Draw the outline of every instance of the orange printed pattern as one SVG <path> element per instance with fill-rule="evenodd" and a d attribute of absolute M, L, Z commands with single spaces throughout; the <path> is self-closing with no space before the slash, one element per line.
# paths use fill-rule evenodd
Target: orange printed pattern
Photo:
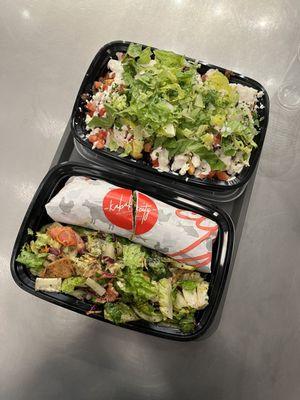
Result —
<path fill-rule="evenodd" d="M 193 212 L 189 212 L 188 211 L 189 215 L 187 215 L 185 210 L 177 209 L 174 213 L 180 218 L 186 220 L 190 220 L 194 221 L 197 228 L 205 232 L 201 237 L 185 248 L 173 253 L 168 254 L 168 256 L 176 259 L 176 261 L 183 263 L 187 263 L 196 267 L 200 268 L 206 266 L 211 262 L 212 256 L 212 252 L 208 251 L 193 257 L 190 257 L 188 254 L 190 251 L 200 246 L 205 241 L 211 237 L 215 237 L 217 233 L 218 229 L 217 225 L 212 226 L 208 226 L 202 223 L 207 220 L 204 216 L 200 216 Z M 203 246 L 202 249 L 203 252 Z"/>

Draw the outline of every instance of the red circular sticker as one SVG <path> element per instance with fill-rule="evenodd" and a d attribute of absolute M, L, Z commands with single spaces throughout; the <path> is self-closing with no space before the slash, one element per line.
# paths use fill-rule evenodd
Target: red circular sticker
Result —
<path fill-rule="evenodd" d="M 117 188 L 109 191 L 105 196 L 103 200 L 103 210 L 106 217 L 111 223 L 121 228 L 128 230 L 133 230 L 133 218 L 132 195 L 132 191 L 128 189 Z"/>
<path fill-rule="evenodd" d="M 137 193 L 136 215 L 135 222 L 135 234 L 140 235 L 145 233 L 151 230 L 156 223 L 158 218 L 158 210 L 156 205 L 152 199 L 145 195 L 141 193 Z"/>

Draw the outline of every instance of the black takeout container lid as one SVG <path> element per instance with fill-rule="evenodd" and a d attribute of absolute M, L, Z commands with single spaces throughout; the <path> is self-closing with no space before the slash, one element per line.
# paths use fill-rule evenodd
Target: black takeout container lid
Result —
<path fill-rule="evenodd" d="M 112 152 L 107 149 L 100 150 L 96 149 L 92 150 L 92 146 L 86 138 L 85 119 L 85 101 L 81 99 L 82 94 L 91 92 L 94 81 L 97 80 L 107 72 L 107 64 L 110 58 L 116 58 L 116 52 L 126 52 L 130 42 L 122 41 L 113 41 L 103 46 L 98 52 L 90 65 L 81 85 L 73 108 L 71 120 L 71 127 L 74 139 L 77 143 L 76 149 L 86 158 L 95 163 L 103 158 L 116 160 L 129 166 L 138 167 L 145 171 L 151 171 L 156 179 L 157 175 L 162 175 L 169 178 L 186 184 L 187 190 L 191 187 L 207 190 L 208 194 L 212 192 L 212 197 L 218 192 L 232 193 L 233 199 L 242 193 L 241 188 L 247 184 L 255 169 L 259 159 L 266 133 L 269 115 L 269 97 L 267 92 L 261 84 L 256 81 L 241 74 L 230 71 L 230 77 L 229 79 L 231 83 L 239 83 L 257 90 L 263 93 L 259 103 L 263 108 L 257 109 L 260 120 L 259 132 L 254 139 L 257 144 L 257 148 L 252 150 L 250 161 L 250 166 L 243 168 L 242 172 L 228 182 L 213 180 L 201 180 L 195 177 L 185 176 L 169 172 L 160 172 L 153 168 L 142 160 L 134 160 L 129 157 L 120 158 L 117 152 Z M 224 68 L 200 61 L 201 66 L 198 71 L 202 74 L 212 68 L 217 69 L 223 73 L 228 71 Z M 188 60 L 194 60 L 186 56 Z"/>
<path fill-rule="evenodd" d="M 204 201 L 187 197 L 152 179 L 144 179 L 141 173 L 132 174 L 130 168 L 114 171 L 107 165 L 91 166 L 82 163 L 66 162 L 56 166 L 49 171 L 39 186 L 22 222 L 13 250 L 11 261 L 11 272 L 14 280 L 22 289 L 42 299 L 82 314 L 90 309 L 91 304 L 61 293 L 36 292 L 34 288 L 34 278 L 25 266 L 17 262 L 16 259 L 23 245 L 31 239 L 26 231 L 30 228 L 35 231 L 40 229 L 43 225 L 52 221 L 45 212 L 45 204 L 50 201 L 63 186 L 69 177 L 79 175 L 101 179 L 122 187 L 139 190 L 173 206 L 197 212 L 216 221 L 219 227 L 219 232 L 213 247 L 212 274 L 205 274 L 205 279 L 210 282 L 209 295 L 209 305 L 203 310 L 197 312 L 196 319 L 196 330 L 192 333 L 186 334 L 181 332 L 176 328 L 139 321 L 125 324 L 121 326 L 138 331 L 170 339 L 183 340 L 190 340 L 208 334 L 217 311 L 223 294 L 230 265 L 234 241 L 234 228 L 231 219 L 226 212 Z M 111 323 L 104 319 L 102 315 L 92 315 L 91 318 Z"/>

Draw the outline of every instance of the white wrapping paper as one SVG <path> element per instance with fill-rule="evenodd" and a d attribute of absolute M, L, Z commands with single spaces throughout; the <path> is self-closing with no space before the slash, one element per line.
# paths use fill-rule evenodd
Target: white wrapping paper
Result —
<path fill-rule="evenodd" d="M 218 227 L 217 223 L 201 215 L 189 211 L 178 209 L 142 193 L 136 191 L 135 237 L 134 241 L 150 248 L 154 249 L 171 257 L 179 262 L 188 264 L 198 268 L 203 272 L 211 272 L 212 247 L 213 242 L 217 235 L 218 231 Z"/>
<path fill-rule="evenodd" d="M 54 221 L 81 226 L 102 231 L 106 233 L 113 233 L 130 239 L 133 234 L 133 220 L 132 191 L 127 189 L 123 189 L 101 180 L 94 180 L 84 177 L 79 176 L 77 177 L 71 177 L 66 183 L 64 187 L 46 206 L 46 210 L 48 214 Z"/>
<path fill-rule="evenodd" d="M 204 272 L 211 272 L 212 246 L 218 232 L 218 227 L 217 223 L 203 216 L 189 211 L 178 209 L 135 190 L 136 202 L 135 211 L 133 207 L 133 194 L 131 190 L 118 187 L 101 180 L 94 180 L 84 177 L 72 177 L 66 183 L 64 187 L 46 206 L 47 213 L 54 221 L 81 226 L 125 237 L 135 242 L 165 254 L 179 262 L 193 266 Z"/>

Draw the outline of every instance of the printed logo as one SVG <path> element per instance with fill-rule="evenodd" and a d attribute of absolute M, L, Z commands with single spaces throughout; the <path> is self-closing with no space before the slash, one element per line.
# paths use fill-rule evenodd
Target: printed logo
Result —
<path fill-rule="evenodd" d="M 135 235 L 141 235 L 151 230 L 156 223 L 158 219 L 158 210 L 156 205 L 154 201 L 150 198 L 142 193 L 138 193 L 137 196 L 136 212 L 135 227 Z"/>
<path fill-rule="evenodd" d="M 128 230 L 133 230 L 133 216 L 132 191 L 128 189 L 117 188 L 109 191 L 105 196 L 102 203 L 104 213 L 107 219 L 113 224 L 121 228 Z"/>

